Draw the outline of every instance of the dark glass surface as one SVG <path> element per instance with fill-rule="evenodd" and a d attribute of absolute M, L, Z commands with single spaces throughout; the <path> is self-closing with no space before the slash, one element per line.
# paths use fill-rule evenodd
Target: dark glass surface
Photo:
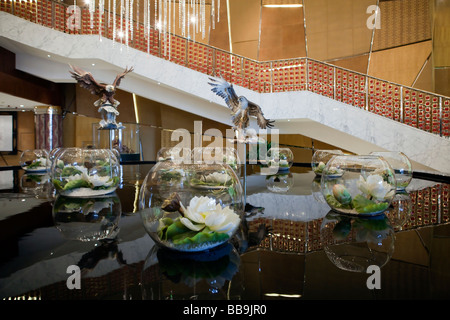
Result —
<path fill-rule="evenodd" d="M 450 226 L 449 197 L 450 185 L 445 181 L 414 179 L 404 195 L 400 195 L 385 214 L 367 220 L 334 214 L 321 196 L 318 181 L 309 168 L 292 167 L 288 175 L 273 177 L 259 175 L 254 167 L 248 167 L 247 190 L 247 203 L 257 208 L 248 210 L 240 231 L 231 242 L 208 252 L 193 254 L 181 254 L 156 247 L 144 229 L 138 209 L 139 187 L 152 165 L 148 164 L 123 165 L 122 184 L 111 197 L 78 201 L 55 197 L 52 188 L 33 177 L 25 177 L 22 170 L 2 170 L 3 181 L 0 196 L 0 299 L 77 300 L 129 299 L 140 300 L 194 299 L 241 300 L 335 300 L 450 299 Z M 70 266 L 78 266 L 80 270 L 80 287 L 69 289 L 75 284 Z M 77 215 L 64 213 L 64 209 L 78 207 L 83 213 Z M 274 184 L 290 190 L 274 193 Z M 370 271 L 372 266 L 378 266 L 380 271 Z M 101 235 L 102 240 L 92 239 Z"/>

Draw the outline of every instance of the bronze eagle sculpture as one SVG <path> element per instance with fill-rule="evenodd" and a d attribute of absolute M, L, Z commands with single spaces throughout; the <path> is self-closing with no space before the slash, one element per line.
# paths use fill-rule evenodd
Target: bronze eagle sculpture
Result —
<path fill-rule="evenodd" d="M 232 121 L 236 129 L 246 129 L 249 125 L 249 117 L 252 116 L 256 117 L 257 123 L 261 129 L 272 128 L 274 120 L 266 119 L 260 107 L 243 96 L 238 96 L 235 91 L 232 84 L 229 83 L 221 77 L 218 79 L 208 78 L 213 82 L 207 82 L 213 87 L 211 90 L 224 99 L 227 106 L 231 109 Z"/>
<path fill-rule="evenodd" d="M 110 104 L 115 107 L 118 107 L 119 102 L 113 98 L 114 94 L 116 93 L 116 89 L 120 84 L 121 80 L 125 77 L 126 74 L 133 71 L 133 67 L 125 69 L 122 73 L 117 75 L 113 83 L 112 84 L 100 83 L 96 81 L 91 73 L 83 70 L 75 66 L 70 65 L 72 70 L 70 72 L 72 76 L 79 84 L 82 87 L 89 90 L 94 95 L 100 96 L 102 97 L 93 104 L 96 106 L 100 106 L 104 104 Z"/>

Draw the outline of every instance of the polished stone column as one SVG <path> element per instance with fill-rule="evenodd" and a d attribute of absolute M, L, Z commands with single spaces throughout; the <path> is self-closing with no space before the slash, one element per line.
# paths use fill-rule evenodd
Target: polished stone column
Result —
<path fill-rule="evenodd" d="M 36 149 L 44 149 L 48 151 L 58 147 L 62 147 L 62 138 L 63 133 L 62 128 L 62 119 L 61 108 L 57 106 L 38 106 L 34 108 L 35 118 L 35 129 L 36 145 Z"/>

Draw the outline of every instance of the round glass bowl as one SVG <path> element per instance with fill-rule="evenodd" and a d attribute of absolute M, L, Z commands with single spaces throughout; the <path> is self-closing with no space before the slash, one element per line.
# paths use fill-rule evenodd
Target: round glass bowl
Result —
<path fill-rule="evenodd" d="M 189 148 L 169 147 L 164 147 L 159 150 L 158 149 L 156 160 L 159 161 L 163 161 L 170 160 L 176 162 L 184 162 L 188 161 L 191 157 L 191 151 Z"/>
<path fill-rule="evenodd" d="M 411 163 L 408 157 L 404 153 L 400 152 L 393 152 L 387 151 L 385 152 L 371 152 L 370 155 L 380 156 L 384 158 L 391 166 L 394 171 L 397 182 L 397 190 L 405 190 L 407 186 L 408 186 L 412 179 L 413 172 Z"/>
<path fill-rule="evenodd" d="M 62 195 L 69 197 L 92 197 L 105 195 L 114 192 L 119 184 L 120 180 L 120 164 L 114 152 L 109 149 L 66 148 L 57 153 L 52 167 L 51 176 L 52 182 L 57 192 Z"/>
<path fill-rule="evenodd" d="M 294 183 L 294 179 L 292 173 L 288 172 L 283 172 L 273 175 L 268 175 L 266 178 L 266 185 L 267 189 L 273 192 L 278 193 L 283 193 L 287 192 L 293 187 Z"/>
<path fill-rule="evenodd" d="M 227 147 L 201 147 L 199 148 L 194 148 L 192 154 L 192 163 L 196 163 L 200 164 L 203 163 L 210 164 L 208 163 L 226 164 L 230 166 L 236 173 L 238 177 L 240 177 L 241 171 L 241 162 L 237 151 L 235 148 Z"/>
<path fill-rule="evenodd" d="M 321 176 L 324 170 L 327 163 L 333 156 L 338 155 L 344 155 L 344 154 L 341 150 L 335 149 L 337 150 L 317 150 L 313 155 L 311 163 L 312 169 L 314 173 L 318 176 Z M 335 168 L 329 167 L 330 172 L 329 173 L 334 175 L 338 174 L 338 173 Z"/>
<path fill-rule="evenodd" d="M 55 200 L 53 207 L 53 217 L 56 228 L 61 232 L 65 238 L 72 240 L 77 240 L 85 242 L 90 241 L 96 241 L 106 239 L 115 239 L 119 230 L 118 225 L 122 211 L 120 200 L 116 194 L 113 194 L 108 196 L 88 198 L 75 198 L 58 195 Z"/>
<path fill-rule="evenodd" d="M 35 149 L 31 150 L 26 150 L 22 152 L 20 159 L 20 165 L 25 171 L 30 172 L 46 172 L 49 168 L 49 155 L 47 151 L 43 149 Z"/>
<path fill-rule="evenodd" d="M 292 152 L 289 148 L 270 148 L 267 153 L 267 163 L 268 167 L 272 169 L 274 168 L 278 168 L 278 171 L 284 171 L 289 170 L 292 165 L 294 160 L 294 156 Z"/>
<path fill-rule="evenodd" d="M 347 271 L 355 272 L 366 273 L 369 266 L 374 266 L 383 267 L 391 258 L 393 254 L 395 241 L 394 229 L 391 225 L 389 219 L 383 214 L 372 217 L 353 217 L 336 213 L 331 210 L 322 221 L 320 232 L 320 236 L 325 253 L 332 263 L 340 269 Z"/>
<path fill-rule="evenodd" d="M 339 175 L 322 174 L 321 181 L 321 190 L 324 197 L 329 206 L 335 211 L 346 214 L 365 215 L 375 215 L 384 212 L 389 206 L 396 192 L 396 183 L 395 176 L 391 167 L 388 162 L 381 157 L 370 155 L 344 155 L 340 156 L 334 156 L 327 164 L 324 169 L 327 173 L 332 168 L 339 171 Z"/>
<path fill-rule="evenodd" d="M 241 184 L 234 170 L 226 164 L 195 164 L 175 163 L 171 161 L 163 161 L 156 164 L 149 172 L 144 180 L 140 191 L 139 202 L 139 207 L 144 227 L 152 239 L 158 244 L 167 248 L 185 252 L 207 250 L 228 241 L 234 234 L 239 227 L 244 208 L 243 192 Z"/>

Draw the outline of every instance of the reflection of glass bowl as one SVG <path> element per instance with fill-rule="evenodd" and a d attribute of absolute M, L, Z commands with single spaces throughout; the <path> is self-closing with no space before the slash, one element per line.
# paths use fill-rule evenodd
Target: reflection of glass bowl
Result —
<path fill-rule="evenodd" d="M 412 179 L 413 172 L 412 171 L 412 166 L 408 157 L 404 153 L 400 152 L 392 152 L 386 151 L 388 152 L 374 152 L 370 153 L 371 155 L 380 156 L 384 158 L 390 165 L 395 172 L 395 176 L 397 183 L 397 190 L 405 190 L 407 186 L 408 186 Z"/>
<path fill-rule="evenodd" d="M 120 164 L 114 152 L 108 149 L 94 149 L 72 148 L 67 148 L 57 153 L 52 167 L 51 178 L 57 192 L 62 195 L 70 197 L 93 197 L 105 195 L 115 191 L 120 182 Z"/>
<path fill-rule="evenodd" d="M 50 196 L 52 188 L 51 187 L 50 177 L 48 173 L 44 172 L 34 172 L 27 172 L 21 176 L 20 185 L 22 192 L 29 194 L 34 194 L 38 196 Z"/>
<path fill-rule="evenodd" d="M 240 262 L 239 254 L 231 244 L 227 243 L 210 250 L 194 253 L 188 253 L 171 250 L 157 246 L 152 247 L 146 260 L 143 268 L 141 281 L 142 285 L 142 297 L 144 300 L 149 299 L 159 300 L 172 299 L 176 300 L 181 299 L 227 299 L 230 283 L 238 270 Z"/>
<path fill-rule="evenodd" d="M 321 179 L 321 190 L 324 197 L 329 206 L 334 210 L 341 213 L 360 215 L 373 215 L 380 214 L 388 208 L 395 194 L 396 186 L 395 178 L 392 169 L 387 161 L 380 157 L 374 156 L 363 156 L 343 155 L 341 156 L 334 156 L 327 164 L 324 170 L 327 170 L 332 167 L 343 172 L 341 176 L 335 176 L 326 174 L 322 174 Z"/>
<path fill-rule="evenodd" d="M 397 192 L 392 200 L 390 207 L 384 212 L 391 222 L 393 226 L 400 229 L 409 222 L 411 217 L 413 204 L 412 200 L 409 194 L 406 192 L 397 191 Z"/>
<path fill-rule="evenodd" d="M 244 210 L 242 186 L 234 170 L 226 164 L 177 164 L 171 161 L 164 161 L 156 164 L 149 172 L 143 182 L 140 193 L 139 207 L 144 226 L 146 230 L 154 241 L 166 247 L 181 251 L 199 251 L 209 249 L 227 241 L 237 229 Z"/>
<path fill-rule="evenodd" d="M 26 150 L 22 152 L 19 162 L 21 167 L 28 172 L 43 172 L 48 170 L 49 166 L 49 156 L 47 151 L 42 149 L 36 149 L 32 150 Z"/>
<path fill-rule="evenodd" d="M 314 173 L 318 176 L 322 176 L 324 170 L 327 163 L 333 156 L 338 155 L 343 155 L 343 151 L 337 149 L 335 150 L 317 150 L 313 155 L 311 163 L 312 169 Z M 341 172 L 336 169 L 337 168 L 329 167 L 328 170 L 329 170 L 328 174 L 334 175 L 338 176 Z"/>
<path fill-rule="evenodd" d="M 267 189 L 273 192 L 279 193 L 283 193 L 289 191 L 292 187 L 294 185 L 294 181 L 292 173 L 291 173 L 285 172 L 287 173 L 280 173 L 273 175 L 267 176 L 266 179 L 266 185 Z"/>
<path fill-rule="evenodd" d="M 390 260 L 394 251 L 394 232 L 389 220 L 384 214 L 372 217 L 351 217 L 346 215 L 342 215 L 331 211 L 322 222 L 320 233 L 322 243 L 324 243 L 324 250 L 331 262 L 340 269 L 355 272 L 365 272 L 369 266 L 375 265 L 381 268 Z"/>
<path fill-rule="evenodd" d="M 112 239 L 117 235 L 118 229 L 118 225 L 122 211 L 120 200 L 117 195 L 113 195 L 93 198 L 75 198 L 58 195 L 53 206 L 53 216 L 56 227 L 65 237 L 72 240 L 89 241 L 93 241 L 105 239 Z"/>

